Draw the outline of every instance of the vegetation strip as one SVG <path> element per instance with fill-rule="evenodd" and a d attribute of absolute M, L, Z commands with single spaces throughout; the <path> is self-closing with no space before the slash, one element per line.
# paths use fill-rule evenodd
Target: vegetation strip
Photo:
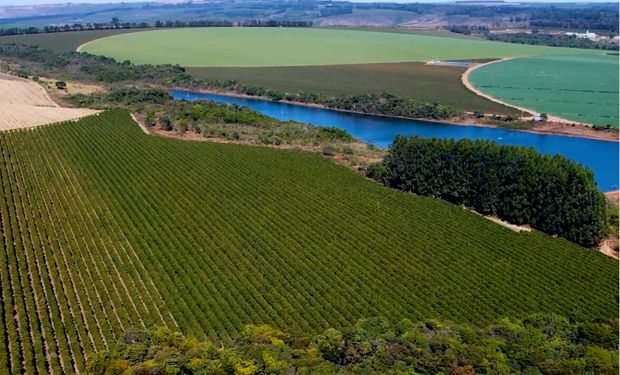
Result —
<path fill-rule="evenodd" d="M 613 374 L 616 368 L 618 321 L 575 322 L 561 316 L 540 314 L 526 317 L 522 320 L 504 319 L 486 327 L 433 320 L 416 322 L 406 319 L 394 324 L 379 318 L 363 319 L 342 330 L 331 328 L 316 336 L 287 333 L 266 325 L 248 325 L 226 345 L 182 337 L 180 333 L 161 328 L 151 331 L 131 331 L 111 350 L 97 353 L 88 360 L 88 372 L 94 375 L 102 375 L 115 372 L 140 373 L 226 374 L 231 373 L 256 374 L 328 373 L 348 374 L 369 373 L 486 373 L 498 371 L 509 373 L 540 372 Z"/>

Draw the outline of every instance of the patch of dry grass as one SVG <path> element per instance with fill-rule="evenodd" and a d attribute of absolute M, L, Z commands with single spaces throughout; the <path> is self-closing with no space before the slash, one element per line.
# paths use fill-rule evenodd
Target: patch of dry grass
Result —
<path fill-rule="evenodd" d="M 97 111 L 89 109 L 64 108 L 59 106 L 53 101 L 43 87 L 34 82 L 4 74 L 0 74 L 0 131 L 31 127 L 56 122 L 76 119 L 96 113 Z"/>

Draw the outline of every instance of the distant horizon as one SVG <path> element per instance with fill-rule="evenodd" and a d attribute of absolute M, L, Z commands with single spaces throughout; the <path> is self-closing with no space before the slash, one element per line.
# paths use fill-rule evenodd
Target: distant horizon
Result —
<path fill-rule="evenodd" d="M 186 3 L 186 0 L 155 0 L 151 1 L 147 0 L 80 0 L 70 1 L 48 0 L 4 0 L 0 7 L 13 6 L 49 5 L 78 4 L 100 4 L 123 3 L 155 2 L 164 3 Z M 365 3 L 369 2 L 382 3 L 439 3 L 449 3 L 459 1 L 457 0 L 348 0 L 357 3 Z M 551 0 L 503 0 L 504 2 L 511 3 L 511 2 L 518 3 L 612 3 L 615 1 L 605 0 L 573 1 Z"/>

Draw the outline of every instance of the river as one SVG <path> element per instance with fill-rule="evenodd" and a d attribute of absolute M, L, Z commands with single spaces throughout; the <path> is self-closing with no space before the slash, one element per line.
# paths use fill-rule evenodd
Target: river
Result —
<path fill-rule="evenodd" d="M 171 95 L 176 99 L 193 100 L 204 99 L 247 106 L 263 113 L 281 120 L 292 120 L 324 126 L 332 126 L 344 129 L 360 140 L 382 147 L 387 147 L 397 134 L 416 135 L 427 137 L 452 138 L 457 139 L 464 138 L 492 140 L 504 144 L 533 147 L 540 152 L 550 154 L 560 154 L 593 169 L 598 186 L 604 191 L 619 189 L 619 142 L 549 134 L 542 134 L 498 128 L 469 125 L 460 125 L 413 120 L 371 115 L 350 113 L 326 109 L 265 100 L 224 95 L 177 90 L 172 90 Z"/>

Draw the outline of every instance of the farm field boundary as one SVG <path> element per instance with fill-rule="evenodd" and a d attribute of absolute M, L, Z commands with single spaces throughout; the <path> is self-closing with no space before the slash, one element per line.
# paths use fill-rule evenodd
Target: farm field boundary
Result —
<path fill-rule="evenodd" d="M 475 70 L 491 64 L 509 60 L 513 58 L 503 59 L 474 65 L 465 70 L 465 71 L 462 75 L 462 82 L 465 87 L 477 95 L 496 103 L 512 108 L 522 113 L 524 118 L 526 113 L 530 117 L 534 116 L 537 112 L 530 108 L 523 107 L 503 101 L 476 88 L 470 81 L 469 76 Z M 576 123 L 575 121 L 571 121 L 557 116 L 548 116 L 550 121 L 562 123 Z"/>
<path fill-rule="evenodd" d="M 478 66 L 468 71 L 463 78 L 465 85 L 469 80 L 470 87 L 481 95 L 530 112 L 546 113 L 566 122 L 619 126 L 618 111 L 619 106 L 618 95 L 618 57 L 601 54 L 591 56 L 577 55 L 540 56 L 509 59 Z"/>

